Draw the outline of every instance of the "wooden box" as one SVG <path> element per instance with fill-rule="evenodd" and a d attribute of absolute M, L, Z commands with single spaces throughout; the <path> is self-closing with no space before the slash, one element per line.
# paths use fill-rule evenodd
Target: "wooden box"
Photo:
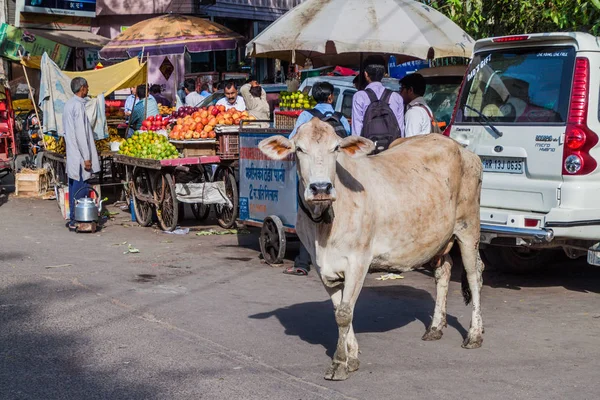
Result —
<path fill-rule="evenodd" d="M 25 169 L 15 175 L 15 196 L 32 197 L 37 197 L 46 194 L 50 186 L 50 178 L 47 170 L 43 169 L 33 170 Z"/>
<path fill-rule="evenodd" d="M 180 141 L 182 142 L 172 141 L 172 142 L 183 155 L 185 157 L 212 156 L 216 155 L 216 140 L 196 140 L 194 141 L 188 140 L 186 141 Z"/>

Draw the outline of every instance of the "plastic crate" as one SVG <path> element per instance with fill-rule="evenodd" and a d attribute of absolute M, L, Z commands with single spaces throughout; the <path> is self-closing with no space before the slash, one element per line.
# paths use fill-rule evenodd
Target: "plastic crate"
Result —
<path fill-rule="evenodd" d="M 239 158 L 239 132 L 225 132 L 223 133 L 218 133 L 218 141 L 219 145 L 217 153 L 221 158 Z"/>

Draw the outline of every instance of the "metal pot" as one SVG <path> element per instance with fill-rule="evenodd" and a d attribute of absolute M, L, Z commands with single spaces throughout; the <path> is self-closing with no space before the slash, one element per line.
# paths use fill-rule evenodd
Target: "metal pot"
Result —
<path fill-rule="evenodd" d="M 81 190 L 91 190 L 95 193 L 98 200 L 98 205 L 92 198 L 86 197 L 75 200 L 75 210 L 74 214 L 76 222 L 97 222 L 102 209 L 102 205 L 103 201 L 99 199 L 99 194 L 95 189 L 91 188 L 81 188 L 75 193 L 74 197 L 78 197 L 77 196 Z"/>

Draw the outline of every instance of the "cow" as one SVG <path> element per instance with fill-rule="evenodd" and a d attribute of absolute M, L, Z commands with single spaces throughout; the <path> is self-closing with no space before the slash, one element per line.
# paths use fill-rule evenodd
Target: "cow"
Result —
<path fill-rule="evenodd" d="M 449 253 L 455 240 L 460 247 L 464 268 L 462 289 L 465 303 L 473 302 L 471 325 L 462 347 L 472 349 L 482 346 L 483 325 L 480 307 L 483 265 L 479 254 L 480 224 L 479 210 L 482 170 L 482 164 L 475 154 L 461 147 L 456 141 L 437 133 L 397 140 L 384 152 L 368 156 L 374 149 L 373 142 L 360 136 L 338 137 L 330 125 L 315 118 L 301 126 L 292 140 L 280 135 L 261 140 L 258 148 L 270 159 L 281 160 L 295 153 L 298 179 L 298 198 L 299 208 L 296 227 L 299 238 L 310 254 L 313 263 L 333 303 L 339 334 L 337 346 L 332 362 L 325 375 L 327 380 L 344 380 L 359 367 L 359 348 L 352 325 L 354 307 L 369 270 L 404 272 L 428 264 L 434 267 L 437 293 L 433 318 L 422 340 L 439 340 L 442 336 L 442 328 L 446 326 L 446 302 L 452 264 Z"/>

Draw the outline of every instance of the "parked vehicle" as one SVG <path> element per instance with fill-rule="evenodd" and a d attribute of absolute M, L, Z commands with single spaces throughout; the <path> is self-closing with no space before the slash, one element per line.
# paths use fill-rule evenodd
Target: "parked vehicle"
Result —
<path fill-rule="evenodd" d="M 425 78 L 427 85 L 424 97 L 427 103 L 432 110 L 442 130 L 449 124 L 460 87 L 466 68 L 465 66 L 445 66 L 422 69 L 417 72 Z M 356 90 L 353 84 L 354 77 L 322 76 L 306 78 L 300 86 L 299 90 L 304 91 L 310 94 L 312 86 L 317 82 L 322 81 L 326 81 L 334 85 L 334 106 L 335 110 L 341 112 L 346 118 L 351 119 L 352 107 L 352 98 Z M 397 79 L 391 78 L 384 78 L 382 84 L 387 88 L 394 91 L 399 91 L 399 84 Z"/>
<path fill-rule="evenodd" d="M 481 199 L 481 224 L 482 252 L 488 262 L 501 269 L 522 272 L 542 267 L 554 256 L 553 249 L 563 249 L 571 259 L 588 254 L 588 262 L 600 266 L 600 253 L 594 247 L 600 239 L 600 147 L 599 143 L 600 123 L 598 110 L 600 78 L 600 45 L 595 37 L 584 33 L 542 33 L 483 39 L 476 42 L 472 59 L 466 75 L 448 134 L 481 157 L 484 169 Z"/>

